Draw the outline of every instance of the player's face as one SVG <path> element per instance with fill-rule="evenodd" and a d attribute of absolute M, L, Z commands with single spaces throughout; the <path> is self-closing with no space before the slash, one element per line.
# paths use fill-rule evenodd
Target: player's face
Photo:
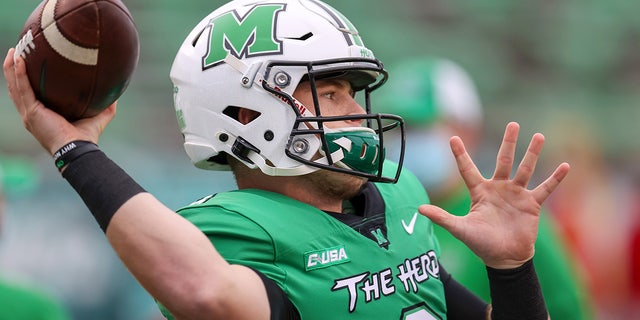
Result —
<path fill-rule="evenodd" d="M 362 188 L 365 184 L 367 180 L 364 178 L 348 174 L 325 170 L 319 170 L 301 177 L 306 180 L 306 182 L 312 185 L 323 194 L 329 197 L 329 198 L 345 200 L 353 198 Z"/>
<path fill-rule="evenodd" d="M 354 92 L 349 81 L 338 79 L 322 79 L 316 81 L 316 87 L 318 95 L 318 100 L 322 116 L 339 116 L 365 114 L 364 109 L 358 104 L 354 98 Z M 308 108 L 311 112 L 315 113 L 315 111 L 310 83 L 307 81 L 301 83 L 294 92 L 293 96 Z M 346 121 L 329 121 L 324 124 L 329 128 L 352 127 L 358 127 L 362 125 L 363 120 L 350 120 Z"/>
<path fill-rule="evenodd" d="M 358 104 L 354 98 L 354 93 L 349 82 L 345 80 L 337 79 L 325 79 L 315 81 L 318 95 L 318 100 L 322 116 L 339 116 L 365 114 L 364 109 Z M 320 170 L 306 176 L 309 180 L 326 194 L 344 199 L 348 199 L 356 195 L 365 183 L 367 179 L 357 176 L 324 170 Z M 312 92 L 308 81 L 300 84 L 294 92 L 294 97 L 310 109 L 314 113 Z M 330 128 L 353 127 L 360 127 L 364 120 L 358 119 L 357 120 L 329 121 L 324 124 Z"/>

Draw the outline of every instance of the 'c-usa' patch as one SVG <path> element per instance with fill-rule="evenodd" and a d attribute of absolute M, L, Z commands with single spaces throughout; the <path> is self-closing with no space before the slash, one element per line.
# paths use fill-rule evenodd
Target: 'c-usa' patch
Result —
<path fill-rule="evenodd" d="M 347 253 L 344 245 L 341 245 L 333 247 L 311 251 L 304 253 L 303 257 L 306 271 L 310 271 L 349 262 L 350 259 Z"/>

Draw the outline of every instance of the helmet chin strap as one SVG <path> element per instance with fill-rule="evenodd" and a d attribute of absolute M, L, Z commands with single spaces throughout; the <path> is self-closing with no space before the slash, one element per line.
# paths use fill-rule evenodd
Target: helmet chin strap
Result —
<path fill-rule="evenodd" d="M 251 151 L 247 154 L 247 158 L 251 160 L 255 166 L 257 166 L 264 173 L 271 176 L 299 176 L 314 172 L 321 168 L 314 167 L 303 164 L 290 168 L 279 168 L 268 165 L 263 157 L 255 152 Z M 342 147 L 330 154 L 333 164 L 345 168 L 349 167 L 340 162 L 345 157 L 344 150 L 351 151 L 352 141 L 345 137 L 343 137 L 332 141 Z M 329 165 L 328 157 L 322 157 L 312 162 L 324 165 Z M 322 150 L 319 151 L 323 154 Z"/>
<path fill-rule="evenodd" d="M 317 171 L 320 168 L 317 168 L 302 164 L 298 166 L 290 168 L 279 168 L 268 165 L 263 157 L 262 157 L 257 153 L 251 151 L 247 156 L 262 172 L 270 176 L 298 176 L 303 175 Z"/>

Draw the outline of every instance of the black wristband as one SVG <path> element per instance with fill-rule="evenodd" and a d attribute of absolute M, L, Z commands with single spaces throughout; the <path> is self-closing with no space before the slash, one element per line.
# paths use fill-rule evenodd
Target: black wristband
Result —
<path fill-rule="evenodd" d="M 83 155 L 91 152 L 100 151 L 97 145 L 93 143 L 88 141 L 77 140 L 69 143 L 64 146 L 55 152 L 53 156 L 55 166 L 61 172 L 62 168 L 78 158 Z"/>
<path fill-rule="evenodd" d="M 534 266 L 533 260 L 529 260 L 520 267 L 512 269 L 496 269 L 486 266 L 489 279 L 492 309 L 492 320 L 513 319 L 539 319 L 544 320 L 548 319 L 548 313 Z"/>
<path fill-rule="evenodd" d="M 78 193 L 95 218 L 102 230 L 106 232 L 108 226 L 115 212 L 127 201 L 134 196 L 146 191 L 137 183 L 121 168 L 98 149 L 96 152 L 87 153 L 83 156 L 78 158 L 67 166 L 62 175 Z"/>

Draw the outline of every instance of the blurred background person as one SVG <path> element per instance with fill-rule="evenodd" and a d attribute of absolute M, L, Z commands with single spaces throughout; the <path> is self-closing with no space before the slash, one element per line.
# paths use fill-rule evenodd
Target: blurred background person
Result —
<path fill-rule="evenodd" d="M 638 255 L 638 247 L 634 248 L 633 229 L 639 218 L 639 190 L 637 177 L 638 167 L 637 156 L 630 154 L 626 155 L 626 159 L 616 159 L 607 154 L 591 120 L 583 115 L 558 110 L 553 116 L 559 121 L 554 124 L 549 124 L 547 131 L 557 140 L 545 146 L 549 156 L 549 165 L 563 155 L 572 166 L 573 171 L 557 194 L 547 199 L 547 206 L 553 213 L 571 251 L 575 252 L 584 272 L 588 290 L 592 296 L 598 319 L 613 319 L 618 320 L 637 319 L 637 301 L 633 301 L 633 294 L 638 265 L 634 265 L 634 260 Z M 628 165 L 626 161 L 631 161 L 634 165 Z"/>
<path fill-rule="evenodd" d="M 634 186 L 635 202 L 634 200 L 631 213 L 633 218 L 632 221 L 632 228 L 629 248 L 630 258 L 631 282 L 631 301 L 628 305 L 632 306 L 630 311 L 631 317 L 640 318 L 640 172 L 636 171 L 633 177 Z"/>
<path fill-rule="evenodd" d="M 480 161 L 478 165 L 482 171 L 482 163 L 490 163 L 496 159 L 486 159 L 485 154 L 495 155 L 495 151 L 483 147 L 483 108 L 474 83 L 465 70 L 450 60 L 426 57 L 420 57 L 406 60 L 386 67 L 392 75 L 387 84 L 380 89 L 382 111 L 402 115 L 407 125 L 407 145 L 404 161 L 405 167 L 417 175 L 425 187 L 433 204 L 438 205 L 452 214 L 463 215 L 468 213 L 471 202 L 468 192 L 460 176 L 449 146 L 449 138 L 456 135 L 462 138 L 469 153 Z M 591 303 L 580 278 L 576 274 L 577 266 L 559 234 L 552 216 L 543 210 L 541 217 L 534 261 L 538 273 L 546 303 L 552 319 L 592 319 Z M 441 260 L 443 264 L 458 281 L 488 302 L 490 295 L 485 266 L 468 248 L 442 228 L 434 226 L 443 253 Z"/>
<path fill-rule="evenodd" d="M 0 271 L 0 320 L 62 320 L 71 319 L 62 302 L 58 300 L 50 293 L 36 285 L 5 276 Z M 37 183 L 36 167 L 23 159 L 12 159 L 0 156 L 0 237 L 2 236 L 5 206 L 5 192 L 12 193 L 29 192 Z"/>

